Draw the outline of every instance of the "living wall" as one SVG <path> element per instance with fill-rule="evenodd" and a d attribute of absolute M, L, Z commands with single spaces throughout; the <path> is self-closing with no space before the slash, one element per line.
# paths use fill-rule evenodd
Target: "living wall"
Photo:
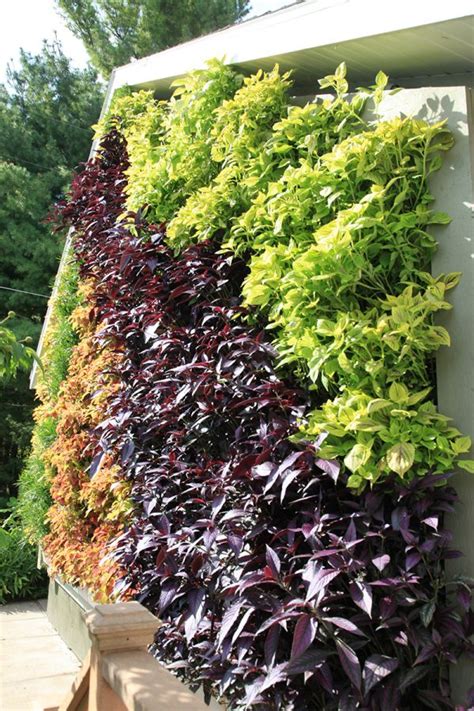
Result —
<path fill-rule="evenodd" d="M 456 467 L 473 468 L 464 457 L 471 444 L 437 408 L 433 374 L 436 349 L 450 345 L 448 332 L 434 323 L 436 311 L 451 308 L 446 295 L 460 275 L 430 275 L 430 260 L 437 246 L 428 226 L 448 223 L 449 217 L 434 210 L 428 181 L 453 141 L 445 126 L 406 118 L 366 121 L 363 110 L 368 101 L 377 109 L 387 81 L 381 72 L 374 86 L 349 97 L 344 65 L 319 83 L 334 97 L 299 107 L 289 106 L 290 77 L 275 70 L 244 79 L 217 62 L 180 82 L 170 103 L 156 101 L 149 91 L 119 96 L 98 129 L 102 141 L 97 155 L 74 180 L 69 199 L 57 207 L 58 225 L 72 226 L 82 302 L 74 318 L 79 338 L 55 407 L 57 437 L 44 456 L 53 474 L 48 536 L 43 540 L 53 569 L 72 582 L 87 586 L 98 599 L 135 597 L 162 618 L 153 653 L 187 681 L 225 699 L 231 709 L 452 709 L 447 667 L 471 647 L 470 581 L 445 579 L 445 560 L 457 556 L 443 518 L 457 503 L 449 480 Z"/>
<path fill-rule="evenodd" d="M 42 352 L 42 359 L 37 375 L 36 393 L 41 403 L 34 412 L 35 423 L 31 443 L 31 450 L 19 479 L 19 494 L 16 508 L 26 539 L 31 543 L 39 543 L 48 530 L 44 519 L 51 502 L 50 490 L 51 476 L 45 454 L 56 438 L 57 417 L 55 411 L 61 385 L 66 376 L 72 348 L 77 341 L 77 335 L 70 317 L 78 303 L 78 276 L 76 263 L 70 260 L 64 266 L 59 277 L 57 287 L 51 298 L 49 306 L 51 314 L 49 329 L 45 336 Z"/>

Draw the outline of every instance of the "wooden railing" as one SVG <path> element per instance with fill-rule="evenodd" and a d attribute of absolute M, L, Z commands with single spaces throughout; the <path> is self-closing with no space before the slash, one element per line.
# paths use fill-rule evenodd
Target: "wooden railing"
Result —
<path fill-rule="evenodd" d="M 159 626 L 159 620 L 136 601 L 106 605 L 98 605 L 84 615 L 92 645 L 90 650 L 68 694 L 59 706 L 47 708 L 43 711 L 191 711 L 223 711 L 223 707 L 214 701 L 208 706 L 201 695 L 192 692 L 145 651 L 148 644 L 152 643 L 154 633 Z"/>

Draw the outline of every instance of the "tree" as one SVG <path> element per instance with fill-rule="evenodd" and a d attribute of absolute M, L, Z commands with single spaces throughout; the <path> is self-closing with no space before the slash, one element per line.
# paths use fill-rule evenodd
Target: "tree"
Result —
<path fill-rule="evenodd" d="M 51 280 L 56 270 L 61 245 L 44 223 L 51 204 L 61 196 L 69 181 L 72 169 L 87 158 L 93 134 L 91 128 L 99 114 L 103 90 L 93 69 L 77 70 L 71 67 L 58 42 L 44 43 L 42 53 L 35 56 L 22 51 L 19 70 L 9 70 L 7 86 L 0 85 L 0 286 L 48 295 Z M 0 290 L 0 313 L 14 310 L 19 317 L 41 321 L 45 310 L 46 300 L 36 296 Z"/>
<path fill-rule="evenodd" d="M 104 90 L 93 69 L 78 70 L 73 68 L 58 42 L 45 43 L 38 56 L 21 51 L 19 68 L 8 70 L 7 85 L 0 85 L 0 288 L 0 320 L 11 310 L 17 315 L 9 321 L 9 327 L 19 341 L 31 336 L 34 345 L 38 336 L 47 305 L 47 299 L 57 267 L 62 245 L 44 222 L 51 206 L 65 191 L 73 168 L 87 159 L 93 134 L 91 126 L 98 118 Z M 29 389 L 27 373 L 19 373 L 16 379 L 6 377 L 0 384 L 0 497 L 14 494 L 14 487 L 28 443 L 32 425 L 33 395 Z"/>
<path fill-rule="evenodd" d="M 250 9 L 250 0 L 55 0 L 71 31 L 84 43 L 93 64 L 104 76 L 108 76 L 113 68 L 159 51 L 233 23 L 241 19 Z"/>

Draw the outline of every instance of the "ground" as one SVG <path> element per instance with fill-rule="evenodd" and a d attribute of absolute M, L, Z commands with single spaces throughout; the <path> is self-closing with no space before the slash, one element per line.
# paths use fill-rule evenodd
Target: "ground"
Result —
<path fill-rule="evenodd" d="M 24 602 L 8 604 L 0 607 L 0 710 L 5 711 L 41 711 L 49 706 L 59 705 L 70 686 L 80 666 L 79 660 L 64 643 L 49 622 L 46 615 L 46 599 L 35 602 Z"/>

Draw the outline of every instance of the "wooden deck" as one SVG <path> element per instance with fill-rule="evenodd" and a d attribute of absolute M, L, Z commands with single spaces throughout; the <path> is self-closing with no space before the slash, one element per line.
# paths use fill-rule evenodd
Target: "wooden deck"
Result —
<path fill-rule="evenodd" d="M 38 711 L 46 707 L 58 705 L 68 690 L 80 666 L 79 660 L 64 643 L 49 622 L 46 615 L 46 600 L 35 602 L 21 602 L 0 606 L 0 710 L 5 711 Z"/>

